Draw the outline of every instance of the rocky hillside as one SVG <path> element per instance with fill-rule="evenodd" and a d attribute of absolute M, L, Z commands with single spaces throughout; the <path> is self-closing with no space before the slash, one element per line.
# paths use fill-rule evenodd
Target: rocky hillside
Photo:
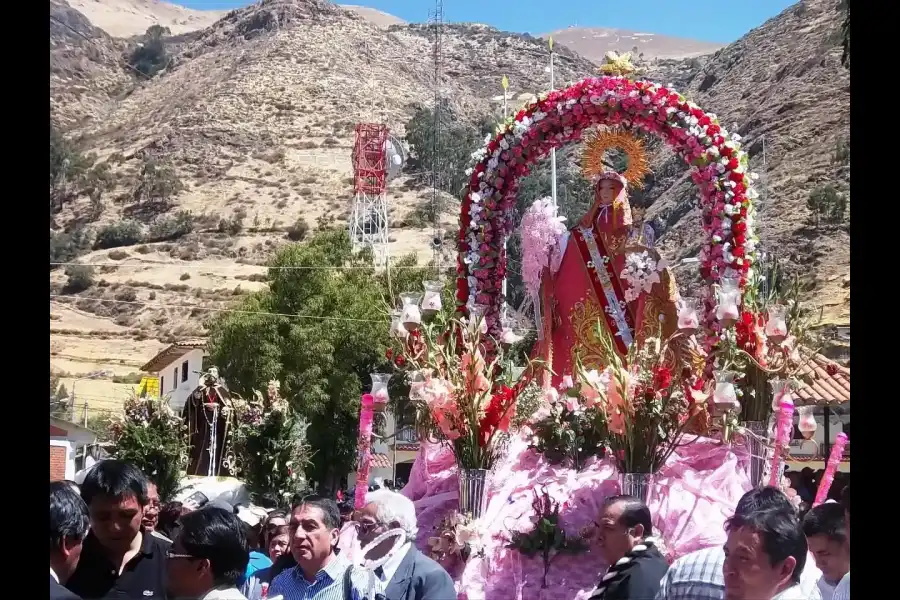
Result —
<path fill-rule="evenodd" d="M 188 37 L 182 36 L 167 68 L 149 81 L 135 82 L 121 65 L 126 45 L 80 21 L 85 37 L 52 30 L 51 49 L 96 70 L 98 83 L 105 77 L 127 82 L 123 92 L 95 84 L 88 70 L 51 78 L 54 111 L 65 114 L 70 136 L 109 165 L 116 188 L 104 196 L 102 214 L 89 226 L 96 230 L 128 218 L 141 224 L 143 239 L 127 239 L 116 247 L 92 251 L 79 260 L 94 265 L 94 285 L 77 294 L 67 289 L 62 269 L 51 272 L 51 365 L 58 370 L 81 374 L 104 367 L 123 377 L 133 372 L 165 342 L 203 334 L 203 319 L 264 284 L 264 261 L 278 245 L 300 236 L 294 224 L 301 220 L 312 227 L 345 223 L 351 200 L 350 155 L 355 122 L 384 121 L 399 135 L 416 106 L 434 102 L 431 33 L 424 25 L 380 24 L 323 0 L 266 0 L 230 14 Z M 798 5 L 708 58 L 654 61 L 645 75 L 677 86 L 747 136 L 757 166 L 763 133 L 766 138 L 768 196 L 761 209 L 763 239 L 794 264 L 815 264 L 820 277 L 811 283 L 810 299 L 827 305 L 831 323 L 847 321 L 849 256 L 846 230 L 834 226 L 811 228 L 805 203 L 809 192 L 824 182 L 848 182 L 848 168 L 831 162 L 836 147 L 848 134 L 848 75 L 840 66 L 835 32 L 840 20 L 830 0 L 812 0 Z M 463 115 L 475 118 L 495 109 L 501 75 L 508 75 L 514 95 L 546 89 L 544 40 L 462 23 L 445 27 L 442 91 Z M 662 243 L 671 257 L 693 255 L 699 243 L 697 216 L 689 207 L 696 194 L 683 168 L 662 148 L 658 151 L 656 180 L 646 194 L 652 216 L 662 224 Z M 430 227 L 415 216 L 429 196 L 408 174 L 391 183 L 393 256 L 416 251 L 424 261 L 429 257 Z M 593 63 L 559 45 L 558 81 L 574 80 L 595 73 Z M 56 221 L 69 227 L 96 217 L 95 207 L 86 199 L 68 206 Z M 192 233 L 167 240 L 159 219 L 175 222 L 178 211 L 192 212 Z M 170 186 L 165 202 L 145 203 L 150 175 Z M 448 201 L 441 225 L 452 235 L 458 203 Z M 109 48 L 96 62 L 83 56 Z"/>
<path fill-rule="evenodd" d="M 597 27 L 581 27 L 573 26 L 542 35 L 545 39 L 551 37 L 557 43 L 564 45 L 584 57 L 599 63 L 607 52 L 612 51 L 619 53 L 632 52 L 635 57 L 642 57 L 648 60 L 657 58 L 662 59 L 677 59 L 698 57 L 712 53 L 721 48 L 723 44 L 714 43 L 649 33 L 636 32 L 618 29 Z"/>
<path fill-rule="evenodd" d="M 751 155 L 752 168 L 761 175 L 758 227 L 764 247 L 784 261 L 793 272 L 801 272 L 808 289 L 807 299 L 823 308 L 825 325 L 849 325 L 850 279 L 848 214 L 841 224 L 815 226 L 815 218 L 807 207 L 807 200 L 812 192 L 830 184 L 849 198 L 849 127 L 850 119 L 849 72 L 840 65 L 840 27 L 843 16 L 834 0 L 804 0 L 710 57 L 682 91 L 707 110 L 717 113 L 722 122 L 744 137 L 743 143 Z M 647 195 L 653 204 L 648 214 L 664 223 L 663 245 L 672 257 L 695 256 L 699 247 L 696 209 L 690 208 L 697 193 L 685 170 L 675 158 L 662 153 L 655 167 L 656 183 Z M 683 277 L 693 270 L 683 266 Z"/>
<path fill-rule="evenodd" d="M 174 34 L 180 34 L 205 28 L 211 25 L 228 11 L 194 10 L 160 0 L 69 0 L 69 4 L 84 15 L 96 26 L 102 29 L 110 35 L 118 37 L 129 37 L 143 34 L 150 26 L 157 24 L 168 28 Z"/>

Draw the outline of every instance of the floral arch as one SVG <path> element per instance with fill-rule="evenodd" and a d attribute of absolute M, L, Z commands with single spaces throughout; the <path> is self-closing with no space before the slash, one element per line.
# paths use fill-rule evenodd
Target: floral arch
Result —
<path fill-rule="evenodd" d="M 505 122 L 485 147 L 476 153 L 470 183 L 461 204 L 457 270 L 457 300 L 461 309 L 482 304 L 490 335 L 498 340 L 501 334 L 500 311 L 503 304 L 502 285 L 508 267 L 504 241 L 511 234 L 518 181 L 529 173 L 531 165 L 554 149 L 580 140 L 584 131 L 595 125 L 628 125 L 663 138 L 692 169 L 692 177 L 700 192 L 700 204 L 706 240 L 701 250 L 701 274 L 707 284 L 702 303 L 703 342 L 707 352 L 715 346 L 724 325 L 716 316 L 716 301 L 711 287 L 723 277 L 737 279 L 743 294 L 754 255 L 753 212 L 752 200 L 757 196 L 751 185 L 755 175 L 748 172 L 748 158 L 739 145 L 740 137 L 721 128 L 715 115 L 704 111 L 678 93 L 656 83 L 619 76 L 604 76 L 584 79 L 567 88 L 546 93 Z"/>

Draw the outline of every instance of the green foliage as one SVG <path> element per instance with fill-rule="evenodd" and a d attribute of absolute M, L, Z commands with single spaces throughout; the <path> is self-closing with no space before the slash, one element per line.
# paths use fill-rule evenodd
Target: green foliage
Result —
<path fill-rule="evenodd" d="M 807 200 L 807 206 L 813 214 L 817 227 L 821 221 L 832 224 L 838 224 L 844 221 L 849 203 L 849 201 L 845 194 L 841 193 L 833 186 L 829 184 L 816 187 L 810 193 Z"/>
<path fill-rule="evenodd" d="M 230 235 L 238 235 L 243 229 L 243 217 L 236 214 L 229 219 L 220 219 L 218 226 L 218 231 L 221 233 L 227 233 Z"/>
<path fill-rule="evenodd" d="M 50 232 L 49 241 L 49 262 L 54 263 L 64 263 L 72 261 L 90 248 L 90 235 L 87 229 L 83 227 L 77 227 L 70 232 Z M 58 265 L 51 265 L 50 270 L 56 269 Z"/>
<path fill-rule="evenodd" d="M 293 495 L 305 489 L 305 480 L 301 477 L 303 468 L 307 466 L 309 459 L 308 447 L 306 443 L 306 423 L 279 396 L 277 382 L 269 382 L 269 394 L 266 398 L 260 393 L 255 393 L 255 400 L 248 403 L 238 400 L 234 402 L 237 412 L 231 435 L 231 442 L 238 469 L 238 475 L 246 484 L 254 500 L 268 494 L 288 503 Z"/>
<path fill-rule="evenodd" d="M 849 139 L 843 138 L 837 141 L 831 162 L 835 165 L 849 165 L 850 163 L 851 149 Z"/>
<path fill-rule="evenodd" d="M 542 588 L 547 588 L 547 577 L 552 561 L 561 554 L 580 554 L 587 551 L 588 545 L 582 537 L 569 535 L 560 525 L 560 510 L 559 503 L 552 500 L 544 487 L 540 493 L 535 487 L 533 490 L 534 498 L 532 506 L 535 518 L 535 524 L 533 529 L 526 532 L 514 531 L 507 547 L 518 551 L 528 558 L 541 557 L 544 565 L 542 584 Z"/>
<path fill-rule="evenodd" d="M 453 109 L 449 101 L 443 100 L 439 105 L 437 122 L 434 109 L 427 107 L 419 107 L 406 125 L 406 139 L 421 170 L 436 171 L 438 188 L 455 196 L 459 195 L 468 180 L 466 169 L 470 166 L 471 154 L 483 144 L 485 136 L 493 131 L 493 124 L 488 118 L 476 125 L 463 121 Z M 435 137 L 436 123 L 441 130 Z"/>
<path fill-rule="evenodd" d="M 140 469 L 156 483 L 162 502 L 170 501 L 179 488 L 179 483 L 187 463 L 186 428 L 181 418 L 175 415 L 169 407 L 167 398 L 140 398 L 133 396 L 125 401 L 123 418 L 111 422 L 108 432 L 115 447 L 115 456 L 119 459 L 133 464 Z"/>
<path fill-rule="evenodd" d="M 132 192 L 133 200 L 137 203 L 168 204 L 170 200 L 184 189 L 184 185 L 172 167 L 168 165 L 162 164 L 152 157 L 145 157 L 142 165 L 137 184 Z"/>
<path fill-rule="evenodd" d="M 296 220 L 296 222 L 288 229 L 287 234 L 288 238 L 293 241 L 302 241 L 306 236 L 309 230 L 309 226 L 305 219 L 301 217 Z"/>
<path fill-rule="evenodd" d="M 307 437 L 314 454 L 307 470 L 308 478 L 319 483 L 323 491 L 331 491 L 354 464 L 361 393 L 370 387 L 369 373 L 384 367 L 389 327 L 387 307 L 398 292 L 410 289 L 421 290 L 425 270 L 407 269 L 393 271 L 392 292 L 388 292 L 386 275 L 375 271 L 370 253 L 353 253 L 348 235 L 343 231 L 328 230 L 318 232 L 302 245 L 290 245 L 279 249 L 270 264 L 268 289 L 247 295 L 239 308 L 245 312 L 218 315 L 209 324 L 208 348 L 211 363 L 216 365 L 232 390 L 247 398 L 267 380 L 281 381 L 281 394 L 309 425 Z M 259 312 L 300 315 L 308 318 L 252 314 Z M 313 268 L 301 269 L 281 267 L 354 267 L 341 269 Z"/>
<path fill-rule="evenodd" d="M 157 217 L 150 225 L 147 240 L 155 242 L 162 241 L 169 241 L 177 239 L 189 234 L 193 231 L 194 221 L 192 214 L 188 211 L 181 210 L 173 215 L 165 215 Z"/>
<path fill-rule="evenodd" d="M 85 156 L 80 153 L 69 140 L 67 140 L 51 121 L 49 137 L 49 211 L 51 216 L 57 213 L 67 204 L 82 196 L 89 195 L 94 205 L 99 205 L 103 192 L 112 189 L 114 182 L 106 162 L 95 166 L 96 158 L 93 154 Z"/>
<path fill-rule="evenodd" d="M 128 220 L 118 222 L 108 225 L 99 230 L 95 239 L 94 244 L 94 249 L 107 249 L 134 245 L 143 241 L 144 237 L 142 229 L 140 224 L 134 221 Z"/>
<path fill-rule="evenodd" d="M 156 24 L 147 29 L 140 45 L 134 49 L 129 58 L 128 62 L 140 76 L 146 79 L 152 78 L 155 74 L 163 69 L 168 65 L 169 59 L 165 46 L 164 36 L 171 34 L 169 29 Z"/>
<path fill-rule="evenodd" d="M 550 463 L 555 464 L 568 463 L 576 470 L 583 468 L 588 458 L 602 455 L 607 434 L 604 418 L 597 408 L 583 408 L 580 399 L 576 410 L 571 411 L 566 408 L 564 396 L 550 408 L 550 413 L 531 425 L 537 442 L 532 444 L 532 448 L 545 456 Z M 569 389 L 566 393 L 578 396 L 574 389 Z"/>
<path fill-rule="evenodd" d="M 86 290 L 94 284 L 94 272 L 92 267 L 83 265 L 70 265 L 66 267 L 65 272 L 67 279 L 65 290 L 69 293 L 78 293 Z"/>

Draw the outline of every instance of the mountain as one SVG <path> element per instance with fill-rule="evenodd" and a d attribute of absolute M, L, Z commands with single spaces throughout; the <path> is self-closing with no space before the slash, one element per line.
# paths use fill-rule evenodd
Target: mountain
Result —
<path fill-rule="evenodd" d="M 383 121 L 399 137 L 416 107 L 433 103 L 432 31 L 424 24 L 378 24 L 354 11 L 323 0 L 265 0 L 227 14 L 210 25 L 178 39 L 167 68 L 146 82 L 131 78 L 123 61 L 130 43 L 111 37 L 74 13 L 68 16 L 84 37 L 64 27 L 51 29 L 51 52 L 87 66 L 76 78 L 50 75 L 53 110 L 67 114 L 68 135 L 109 165 L 116 189 L 106 194 L 94 229 L 129 218 L 148 224 L 154 219 L 132 200 L 141 192 L 150 163 L 170 166 L 185 187 L 171 201 L 167 215 L 188 209 L 194 216 L 194 232 L 177 239 L 88 252 L 81 260 L 95 265 L 96 285 L 75 295 L 64 289 L 66 277 L 61 270 L 51 271 L 51 366 L 56 370 L 84 373 L 103 368 L 128 376 L 168 341 L 202 335 L 205 317 L 227 308 L 244 293 L 265 286 L 265 260 L 277 246 L 288 242 L 289 228 L 301 217 L 311 227 L 346 223 L 352 195 L 350 158 L 354 125 L 359 121 Z M 849 239 L 845 226 L 810 226 L 806 198 L 816 187 L 829 182 L 846 190 L 850 169 L 831 158 L 849 133 L 849 74 L 839 65 L 838 12 L 832 0 L 805 0 L 713 55 L 684 60 L 655 59 L 646 65 L 646 77 L 671 83 L 746 137 L 756 171 L 760 171 L 762 136 L 766 134 L 766 197 L 759 210 L 764 244 L 776 249 L 794 271 L 802 264 L 810 274 L 808 299 L 825 305 L 829 324 L 848 324 Z M 495 109 L 501 75 L 508 75 L 514 97 L 546 89 L 545 40 L 474 24 L 452 24 L 444 27 L 442 92 L 464 118 L 475 120 Z M 660 244 L 671 259 L 695 255 L 700 242 L 698 216 L 690 204 L 697 196 L 683 165 L 659 145 L 652 145 L 655 176 L 643 199 L 659 228 Z M 430 258 L 431 227 L 418 216 L 430 195 L 407 174 L 390 183 L 392 256 L 417 252 L 423 261 Z M 597 73 L 595 64 L 561 44 L 557 46 L 557 81 L 571 81 Z M 87 198 L 68 206 L 55 220 L 64 228 L 90 220 L 94 208 Z M 457 219 L 458 201 L 448 197 L 440 226 L 451 236 Z M 121 88 L 90 83 L 120 77 Z M 690 285 L 690 269 L 681 266 L 678 275 Z"/>
<path fill-rule="evenodd" d="M 69 5 L 83 14 L 97 27 L 102 29 L 111 36 L 120 37 L 129 37 L 143 34 L 152 25 L 157 24 L 169 28 L 172 34 L 180 34 L 198 30 L 210 26 L 229 11 L 192 10 L 172 3 L 156 0 L 68 0 Z"/>
<path fill-rule="evenodd" d="M 402 25 L 407 23 L 404 20 L 390 14 L 375 9 L 362 6 L 352 5 L 340 5 L 344 8 L 354 12 L 378 26 L 383 28 L 387 28 L 393 25 Z"/>
<path fill-rule="evenodd" d="M 602 62 L 605 54 L 611 50 L 618 53 L 632 52 L 635 57 L 642 55 L 646 59 L 674 59 L 691 58 L 712 53 L 720 49 L 724 44 L 705 42 L 669 36 L 610 28 L 574 26 L 541 35 L 545 39 L 552 37 L 554 42 L 564 45 L 582 56 L 598 63 Z"/>

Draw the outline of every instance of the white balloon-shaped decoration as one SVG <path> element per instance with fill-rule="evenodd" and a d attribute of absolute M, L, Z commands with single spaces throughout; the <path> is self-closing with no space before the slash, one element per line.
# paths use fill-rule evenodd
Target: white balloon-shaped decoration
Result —
<path fill-rule="evenodd" d="M 422 294 L 411 292 L 407 292 L 399 294 L 402 304 L 400 320 L 404 327 L 409 331 L 415 330 L 421 323 L 422 318 L 419 304 Z"/>
<path fill-rule="evenodd" d="M 441 293 L 443 289 L 443 283 L 439 281 L 424 281 L 423 283 L 425 290 L 421 303 L 421 307 L 423 312 L 430 315 L 439 312 L 442 307 Z"/>
<path fill-rule="evenodd" d="M 692 330 L 699 328 L 699 319 L 697 311 L 697 300 L 694 298 L 681 298 L 677 304 L 678 325 L 679 329 Z"/>
<path fill-rule="evenodd" d="M 737 321 L 740 316 L 740 291 L 737 279 L 727 278 L 722 278 L 720 281 L 716 291 L 717 305 L 716 318 L 721 321 Z"/>

